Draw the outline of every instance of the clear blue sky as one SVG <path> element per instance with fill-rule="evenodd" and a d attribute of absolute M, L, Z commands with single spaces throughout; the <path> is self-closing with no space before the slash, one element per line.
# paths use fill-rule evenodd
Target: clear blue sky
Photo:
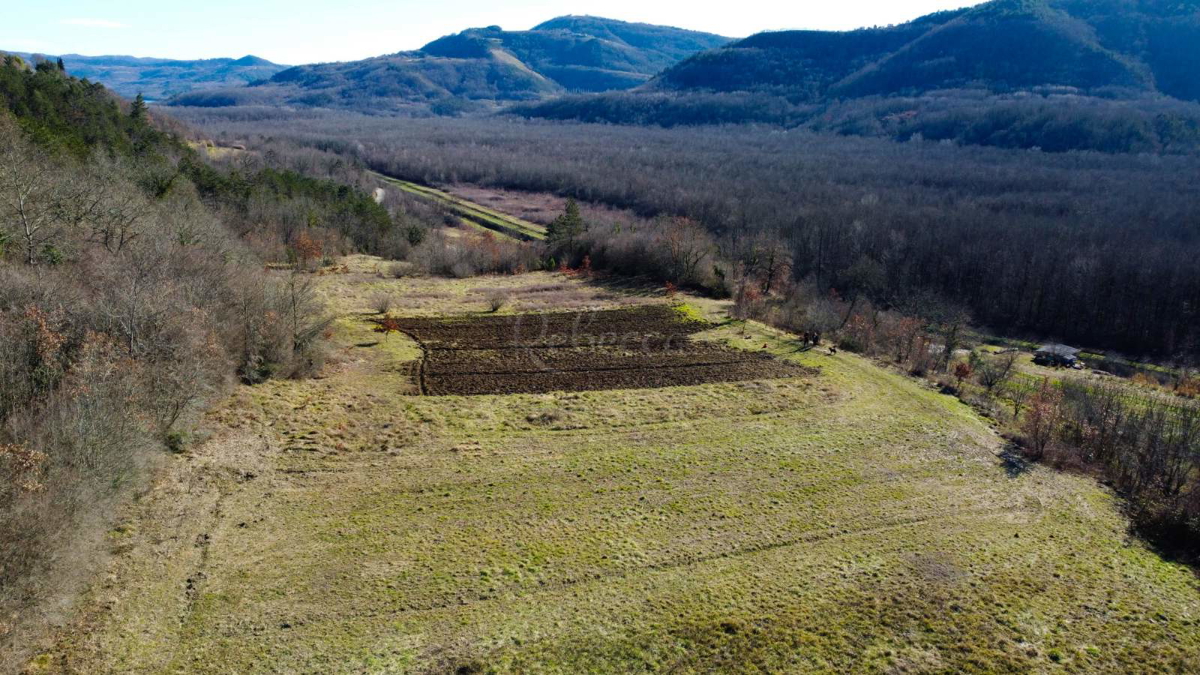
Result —
<path fill-rule="evenodd" d="M 664 24 L 740 37 L 764 30 L 795 28 L 843 29 L 902 22 L 933 11 L 975 4 L 978 0 L 752 0 L 714 2 L 703 0 L 340 0 L 196 0 L 182 3 L 178 0 L 27 0 L 5 3 L 0 34 L 0 50 L 47 53 L 122 54 L 176 58 L 240 57 L 249 53 L 286 64 L 357 59 L 416 48 L 438 37 L 470 27 L 498 25 L 511 30 L 527 29 L 547 19 L 566 14 L 588 14 L 624 20 Z"/>

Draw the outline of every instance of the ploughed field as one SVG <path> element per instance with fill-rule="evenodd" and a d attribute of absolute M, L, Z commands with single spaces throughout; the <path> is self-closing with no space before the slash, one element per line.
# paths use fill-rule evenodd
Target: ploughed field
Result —
<path fill-rule="evenodd" d="M 419 371 L 421 392 L 432 395 L 471 395 L 532 393 L 666 387 L 801 376 L 813 371 L 766 353 L 732 349 L 712 342 L 695 342 L 690 336 L 713 327 L 707 322 L 689 317 L 674 307 L 660 305 L 625 309 L 446 319 L 423 318 L 400 320 L 401 329 L 419 343 L 424 355 Z"/>
<path fill-rule="evenodd" d="M 37 659 L 33 672 L 117 673 L 1134 672 L 1200 672 L 1200 583 L 1192 569 L 1164 560 L 1131 536 L 1118 499 L 1092 479 L 1014 462 L 988 423 L 955 399 L 852 354 L 799 350 L 794 336 L 726 320 L 730 304 L 691 298 L 689 314 L 712 322 L 691 324 L 656 291 L 623 291 L 547 273 L 470 280 L 380 279 L 375 260 L 352 258 L 349 273 L 319 277 L 322 291 L 337 314 L 331 357 L 320 378 L 241 388 L 208 416 L 204 440 L 191 445 L 109 535 L 113 550 L 79 612 Z M 640 359 L 647 343 L 661 368 L 739 352 L 758 365 L 764 350 L 805 375 L 646 388 L 461 396 L 419 396 L 413 375 L 427 359 L 447 377 L 460 362 L 475 372 L 497 370 L 496 380 L 544 373 L 533 359 L 591 367 L 570 382 L 600 377 L 596 364 Z M 412 331 L 427 343 L 374 333 L 370 297 L 383 290 L 395 295 Z M 515 318 L 485 316 L 489 292 L 510 294 L 513 307 L 543 307 L 548 328 L 516 337 Z M 603 343 L 570 346 L 569 336 L 610 335 Z M 634 312 L 591 315 L 584 308 L 647 307 Z"/>

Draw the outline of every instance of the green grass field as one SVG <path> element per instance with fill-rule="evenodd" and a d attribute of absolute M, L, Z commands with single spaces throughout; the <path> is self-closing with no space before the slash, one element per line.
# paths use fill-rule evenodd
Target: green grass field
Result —
<path fill-rule="evenodd" d="M 51 672 L 796 672 L 1197 671 L 1200 667 L 1200 583 L 1190 569 L 1164 561 L 1129 536 L 1116 499 L 1088 478 L 1005 465 L 997 434 L 966 405 L 854 355 L 796 351 L 788 337 L 759 325 L 722 324 L 702 337 L 775 353 L 821 370 L 815 377 L 667 389 L 464 398 L 412 396 L 416 345 L 397 335 L 381 342 L 363 315 L 368 288 L 393 287 L 405 313 L 450 315 L 480 312 L 481 287 L 503 284 L 519 303 L 539 287 L 523 279 L 385 280 L 355 274 L 323 277 L 324 293 L 337 304 L 336 355 L 321 379 L 242 388 L 209 416 L 211 438 L 181 458 L 111 535 L 114 556 L 76 621 L 34 666 Z M 663 300 L 614 294 L 576 279 L 541 273 L 536 284 L 556 283 L 563 308 Z M 694 299 L 694 311 L 721 322 L 727 305 Z"/>
<path fill-rule="evenodd" d="M 545 227 L 510 215 L 504 214 L 437 189 L 389 177 L 382 174 L 371 173 L 377 178 L 404 191 L 422 198 L 442 204 L 471 224 L 518 239 L 527 240 L 540 240 L 545 238 Z"/>

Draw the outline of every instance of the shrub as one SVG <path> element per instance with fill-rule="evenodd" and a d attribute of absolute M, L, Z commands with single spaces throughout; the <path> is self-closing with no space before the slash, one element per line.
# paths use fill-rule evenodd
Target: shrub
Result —
<path fill-rule="evenodd" d="M 1131 380 L 1135 385 L 1148 388 L 1156 388 L 1159 384 L 1158 380 L 1151 376 L 1143 372 L 1137 372 L 1132 376 Z"/>
<path fill-rule="evenodd" d="M 479 234 L 464 233 L 456 238 L 435 230 L 413 252 L 411 259 L 417 267 L 428 274 L 456 278 L 465 278 L 482 274 L 510 274 L 537 267 L 538 257 L 532 246 L 524 243 L 499 239 L 490 233 Z"/>
<path fill-rule="evenodd" d="M 311 269 L 318 264 L 324 256 L 322 244 L 316 239 L 310 236 L 308 232 L 301 232 L 296 238 L 293 245 L 299 267 L 303 269 Z"/>
<path fill-rule="evenodd" d="M 165 441 L 165 445 L 168 451 L 174 454 L 181 454 L 186 450 L 187 444 L 187 433 L 179 431 L 174 431 L 167 434 Z"/>
<path fill-rule="evenodd" d="M 399 319 L 388 317 L 378 320 L 373 331 L 384 335 L 384 339 L 387 340 L 391 333 L 400 332 L 401 326 Z"/>
<path fill-rule="evenodd" d="M 995 356 L 989 356 L 973 351 L 970 357 L 970 366 L 977 376 L 980 383 L 990 392 L 1008 380 L 1013 372 L 1018 354 L 1015 350 L 1011 350 Z"/>
<path fill-rule="evenodd" d="M 1183 378 L 1176 386 L 1176 394 L 1188 398 L 1196 398 L 1200 397 L 1200 377 Z"/>
<path fill-rule="evenodd" d="M 397 262 L 387 266 L 387 274 L 393 278 L 400 279 L 411 276 L 416 272 L 415 267 L 413 264 L 405 262 Z"/>
<path fill-rule="evenodd" d="M 393 230 L 383 237 L 379 245 L 378 255 L 386 259 L 395 260 L 399 261 L 408 259 L 412 252 L 414 244 L 410 241 L 405 232 L 398 230 Z"/>
<path fill-rule="evenodd" d="M 461 279 L 468 278 L 474 276 L 478 273 L 476 267 L 470 262 L 466 260 L 460 260 L 453 263 L 450 267 L 449 274 L 452 278 Z"/>
<path fill-rule="evenodd" d="M 1062 391 L 1046 378 L 1031 400 L 1021 428 L 1025 436 L 1027 450 L 1033 459 L 1042 459 L 1055 438 L 1062 419 Z"/>
<path fill-rule="evenodd" d="M 970 364 L 966 362 L 958 362 L 953 369 L 953 374 L 957 384 L 957 387 L 961 389 L 962 383 L 972 375 L 973 370 Z"/>
<path fill-rule="evenodd" d="M 510 298 L 506 292 L 499 290 L 494 290 L 487 294 L 487 302 L 489 309 L 492 313 L 496 313 L 501 309 L 508 304 Z"/>
<path fill-rule="evenodd" d="M 390 293 L 381 291 L 373 294 L 370 299 L 370 307 L 378 314 L 383 315 L 388 313 L 392 309 L 394 302 L 394 298 Z"/>

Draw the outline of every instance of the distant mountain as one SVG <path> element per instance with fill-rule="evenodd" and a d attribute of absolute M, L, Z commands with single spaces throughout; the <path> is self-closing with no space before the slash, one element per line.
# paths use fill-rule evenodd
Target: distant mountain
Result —
<path fill-rule="evenodd" d="M 1200 100 L 1200 0 L 995 0 L 974 7 L 932 14 L 901 25 L 844 32 L 792 31 L 764 33 L 690 56 L 631 92 L 568 97 L 516 107 L 516 112 L 531 117 L 664 125 L 745 122 L 764 122 L 899 137 L 974 138 L 983 134 L 985 143 L 1028 147 L 1142 147 L 1175 143 L 1179 133 L 1193 133 L 1195 109 L 1182 103 Z M 1015 120 L 1046 128 L 1011 134 Z M 989 118 L 981 130 L 963 131 L 983 116 Z M 1145 136 L 1158 134 L 1156 143 L 1143 142 Z"/>
<path fill-rule="evenodd" d="M 197 89 L 242 86 L 254 81 L 267 79 L 288 67 L 253 56 L 246 56 L 240 59 L 224 58 L 200 60 L 177 60 L 123 56 L 84 56 L 71 54 L 55 56 L 23 54 L 27 58 L 35 59 L 39 56 L 49 59 L 61 58 L 70 74 L 75 77 L 101 83 L 126 98 L 132 98 L 141 92 L 148 101 L 161 100 Z"/>
<path fill-rule="evenodd" d="M 658 89 L 773 90 L 807 94 L 813 98 L 910 93 L 967 86 L 1006 91 L 1042 86 L 1065 86 L 1087 91 L 1110 87 L 1159 92 L 1182 99 L 1200 99 L 1200 80 L 1194 76 L 1200 63 L 1200 2 L 1181 0 L 997 0 L 972 8 L 934 14 L 900 26 L 844 32 L 793 31 L 761 34 L 687 60 L 664 73 L 653 85 Z"/>
<path fill-rule="evenodd" d="M 1091 23 L 1043 0 L 998 0 L 969 9 L 937 14 L 900 26 L 839 33 L 806 31 L 792 31 L 757 35 L 722 49 L 700 54 L 664 72 L 652 86 L 662 90 L 704 89 L 716 91 L 746 90 L 773 91 L 807 100 L 918 92 L 971 86 L 999 92 L 1043 86 L 1056 86 L 1087 90 L 1115 87 L 1145 91 L 1155 90 L 1154 69 L 1137 55 L 1104 43 Z"/>
<path fill-rule="evenodd" d="M 694 53 L 729 43 L 729 38 L 675 28 L 623 22 L 601 18 L 568 16 L 551 20 L 528 31 L 505 31 L 498 27 L 476 28 L 435 40 L 418 50 L 351 62 L 301 66 L 283 71 L 245 90 L 215 89 L 176 97 L 171 104 L 205 106 L 265 104 L 359 109 L 383 112 L 430 108 L 436 112 L 454 112 L 507 102 L 537 100 L 565 93 L 624 90 L 645 84 L 655 74 Z"/>

